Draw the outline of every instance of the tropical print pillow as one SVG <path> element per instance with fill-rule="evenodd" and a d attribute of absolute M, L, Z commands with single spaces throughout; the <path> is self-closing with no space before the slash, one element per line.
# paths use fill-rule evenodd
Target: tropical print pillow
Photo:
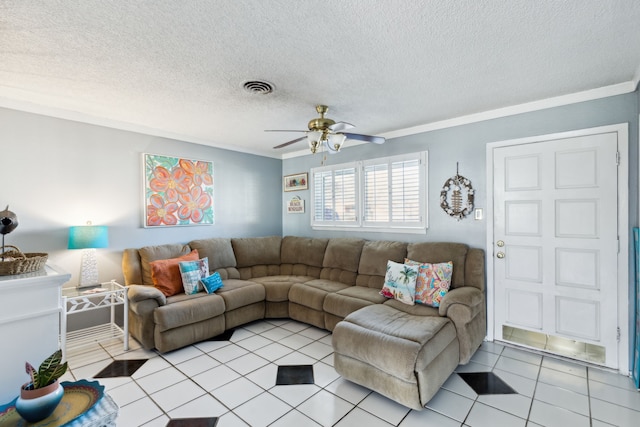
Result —
<path fill-rule="evenodd" d="M 451 262 L 433 264 L 429 263 L 421 263 L 407 259 L 405 259 L 405 264 L 419 266 L 419 270 L 416 285 L 416 293 L 415 302 L 420 304 L 429 305 L 435 307 L 439 307 L 442 299 L 446 294 L 450 287 L 453 268 L 453 263 Z"/>
<path fill-rule="evenodd" d="M 418 265 L 413 266 L 411 265 L 397 263 L 389 260 L 387 264 L 384 284 L 380 294 L 388 298 L 392 298 L 408 305 L 415 305 L 415 293 L 416 281 L 419 269 Z"/>

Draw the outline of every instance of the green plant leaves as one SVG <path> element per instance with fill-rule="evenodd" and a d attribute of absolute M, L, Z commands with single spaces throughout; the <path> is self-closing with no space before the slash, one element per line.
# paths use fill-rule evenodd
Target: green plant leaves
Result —
<path fill-rule="evenodd" d="M 25 367 L 26 372 L 30 375 L 31 379 L 32 387 L 34 389 L 45 387 L 59 378 L 66 372 L 68 366 L 67 362 L 61 363 L 62 359 L 62 350 L 58 350 L 42 362 L 37 371 L 35 369 L 32 365 L 26 362 Z"/>

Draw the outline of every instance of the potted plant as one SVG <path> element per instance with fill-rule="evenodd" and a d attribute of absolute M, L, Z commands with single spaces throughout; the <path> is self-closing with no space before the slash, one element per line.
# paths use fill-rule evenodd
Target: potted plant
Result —
<path fill-rule="evenodd" d="M 58 379 L 67 371 L 67 362 L 62 363 L 62 351 L 58 350 L 43 361 L 37 370 L 27 361 L 25 367 L 26 371 L 30 376 L 31 381 L 22 386 L 20 395 L 16 401 L 16 410 L 24 419 L 32 423 L 42 420 L 51 415 L 60 402 L 64 394 L 64 390 Z"/>

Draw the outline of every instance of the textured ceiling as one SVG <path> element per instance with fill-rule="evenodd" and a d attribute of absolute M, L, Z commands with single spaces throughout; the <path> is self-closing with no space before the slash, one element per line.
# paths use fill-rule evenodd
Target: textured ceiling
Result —
<path fill-rule="evenodd" d="M 0 0 L 0 106 L 19 105 L 85 120 L 274 157 L 304 148 L 303 142 L 278 151 L 270 147 L 294 138 L 297 134 L 265 133 L 263 129 L 306 129 L 306 123 L 316 116 L 314 106 L 319 103 L 330 105 L 330 118 L 354 123 L 356 133 L 382 134 L 447 119 L 624 83 L 637 84 L 640 61 L 640 0 L 476 0 L 472 1 L 372 0 L 147 0 Z M 277 89 L 270 95 L 249 94 L 242 89 L 244 81 L 259 79 L 273 83 Z"/>

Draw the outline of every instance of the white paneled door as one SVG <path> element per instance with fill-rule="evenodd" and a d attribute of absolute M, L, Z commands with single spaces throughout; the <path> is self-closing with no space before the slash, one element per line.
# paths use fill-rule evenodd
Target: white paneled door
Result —
<path fill-rule="evenodd" d="M 618 136 L 615 131 L 493 148 L 493 258 L 495 339 L 512 341 L 505 331 L 533 332 L 546 339 L 565 338 L 565 342 L 591 345 L 603 351 L 601 364 L 618 369 L 618 260 L 619 252 L 618 229 Z"/>

